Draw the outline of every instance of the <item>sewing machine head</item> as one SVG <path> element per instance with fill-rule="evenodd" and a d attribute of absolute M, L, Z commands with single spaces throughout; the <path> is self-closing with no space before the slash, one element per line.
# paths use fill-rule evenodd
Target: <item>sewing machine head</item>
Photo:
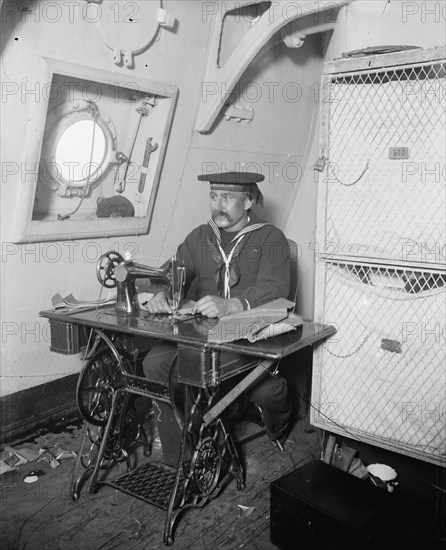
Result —
<path fill-rule="evenodd" d="M 177 311 L 182 296 L 185 279 L 185 270 L 182 262 L 173 257 L 160 268 L 150 267 L 134 262 L 129 258 L 124 259 L 117 251 L 109 251 L 101 256 L 98 261 L 96 271 L 99 282 L 106 288 L 117 288 L 116 311 L 132 314 L 140 311 L 135 283 L 136 279 L 149 279 L 151 285 L 161 285 L 168 289 L 168 296 L 173 310 Z"/>

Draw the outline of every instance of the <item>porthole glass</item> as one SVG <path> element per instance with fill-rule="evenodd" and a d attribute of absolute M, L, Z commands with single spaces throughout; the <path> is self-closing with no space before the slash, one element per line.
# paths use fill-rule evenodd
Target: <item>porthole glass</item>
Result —
<path fill-rule="evenodd" d="M 60 136 L 56 146 L 55 155 L 54 159 L 59 173 L 65 181 L 75 183 L 90 181 L 94 181 L 101 173 L 101 166 L 106 156 L 107 150 L 107 144 L 106 137 L 103 130 L 99 124 L 93 120 L 88 119 L 86 120 L 78 120 L 67 127 Z"/>

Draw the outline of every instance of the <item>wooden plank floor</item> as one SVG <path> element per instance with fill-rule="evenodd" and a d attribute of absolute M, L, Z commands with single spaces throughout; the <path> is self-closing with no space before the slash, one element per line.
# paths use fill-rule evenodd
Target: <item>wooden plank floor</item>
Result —
<path fill-rule="evenodd" d="M 165 512 L 105 485 L 95 495 L 89 495 L 84 491 L 78 501 L 69 500 L 69 489 L 74 460 L 69 458 L 61 461 L 61 465 L 53 470 L 47 462 L 30 462 L 0 476 L 2 507 L 0 518 L 0 549 L 5 550 L 149 550 L 162 548 Z M 297 422 L 289 436 L 284 453 L 279 452 L 264 435 L 243 445 L 242 452 L 246 465 L 246 491 L 237 491 L 235 480 L 231 481 L 219 496 L 211 501 L 202 509 L 188 510 L 180 517 L 175 530 L 175 542 L 171 548 L 206 550 L 223 550 L 241 548 L 257 550 L 268 550 L 276 548 L 269 540 L 269 483 L 319 455 L 319 444 L 316 432 L 305 419 Z M 72 425 L 61 433 L 48 433 L 16 446 L 38 449 L 45 445 L 50 449 L 60 447 L 78 452 L 82 427 Z M 29 471 L 40 471 L 37 482 L 26 484 L 24 480 Z M 243 515 L 238 504 L 254 509 L 249 515 Z M 153 457 L 160 453 L 159 441 L 155 440 Z M 251 424 L 240 428 L 245 431 L 253 428 Z"/>

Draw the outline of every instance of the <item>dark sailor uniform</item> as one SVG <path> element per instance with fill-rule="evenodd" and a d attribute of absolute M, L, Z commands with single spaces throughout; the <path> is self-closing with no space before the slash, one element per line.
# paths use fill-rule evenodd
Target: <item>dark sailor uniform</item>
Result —
<path fill-rule="evenodd" d="M 177 249 L 177 258 L 184 262 L 186 275 L 185 294 L 186 299 L 198 300 L 208 294 L 224 298 L 239 298 L 244 310 L 254 308 L 277 298 L 288 298 L 290 290 L 290 277 L 289 244 L 283 233 L 273 225 L 259 218 L 250 210 L 248 224 L 236 234 L 219 229 L 212 220 L 194 229 Z M 291 406 L 288 396 L 286 380 L 276 375 L 269 375 L 249 390 L 247 396 L 249 400 L 261 409 L 268 435 L 273 440 L 280 438 L 287 428 L 291 414 Z M 177 465 L 181 436 L 181 431 L 169 403 L 157 402 L 159 410 L 158 428 L 163 450 L 163 460 L 168 464 Z M 144 373 L 150 379 L 166 383 L 176 352 L 176 344 L 163 342 L 154 346 L 144 360 Z M 234 360 L 233 352 L 221 352 L 221 361 Z M 252 358 L 238 356 L 239 361 L 252 362 Z M 181 402 L 181 392 L 177 386 L 175 392 Z M 233 181 L 236 173 L 230 173 L 228 181 Z M 247 187 L 234 187 L 238 191 Z M 224 190 L 229 186 L 223 182 Z"/>

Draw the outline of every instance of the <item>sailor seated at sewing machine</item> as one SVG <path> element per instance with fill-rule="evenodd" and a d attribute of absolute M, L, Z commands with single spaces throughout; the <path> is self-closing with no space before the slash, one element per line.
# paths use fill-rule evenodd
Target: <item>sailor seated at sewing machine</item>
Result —
<path fill-rule="evenodd" d="M 178 283 L 184 286 L 184 294 L 189 311 L 207 317 L 220 317 L 257 307 L 278 298 L 288 298 L 290 287 L 289 244 L 283 233 L 272 224 L 259 218 L 251 209 L 255 202 L 261 205 L 264 199 L 256 183 L 263 181 L 264 176 L 256 173 L 225 172 L 225 173 L 199 176 L 197 180 L 210 182 L 210 200 L 211 220 L 193 230 L 177 249 L 176 260 L 184 269 L 183 275 L 177 278 Z M 267 433 L 271 440 L 281 442 L 287 433 L 291 412 L 286 380 L 275 373 L 267 376 L 249 390 L 247 397 L 261 412 Z M 169 403 L 159 401 L 158 429 L 163 451 L 163 462 L 176 466 L 181 442 L 181 430 Z M 168 383 L 169 373 L 176 354 L 176 344 L 169 342 L 160 342 L 151 349 L 143 362 L 145 376 L 157 382 Z M 176 312 L 179 304 L 169 298 L 169 289 L 162 287 L 147 301 L 140 295 L 140 302 L 149 313 L 171 315 Z M 252 358 L 229 352 L 221 352 L 221 362 L 237 359 L 241 361 L 252 362 Z M 174 394 L 181 395 L 178 382 Z"/>

